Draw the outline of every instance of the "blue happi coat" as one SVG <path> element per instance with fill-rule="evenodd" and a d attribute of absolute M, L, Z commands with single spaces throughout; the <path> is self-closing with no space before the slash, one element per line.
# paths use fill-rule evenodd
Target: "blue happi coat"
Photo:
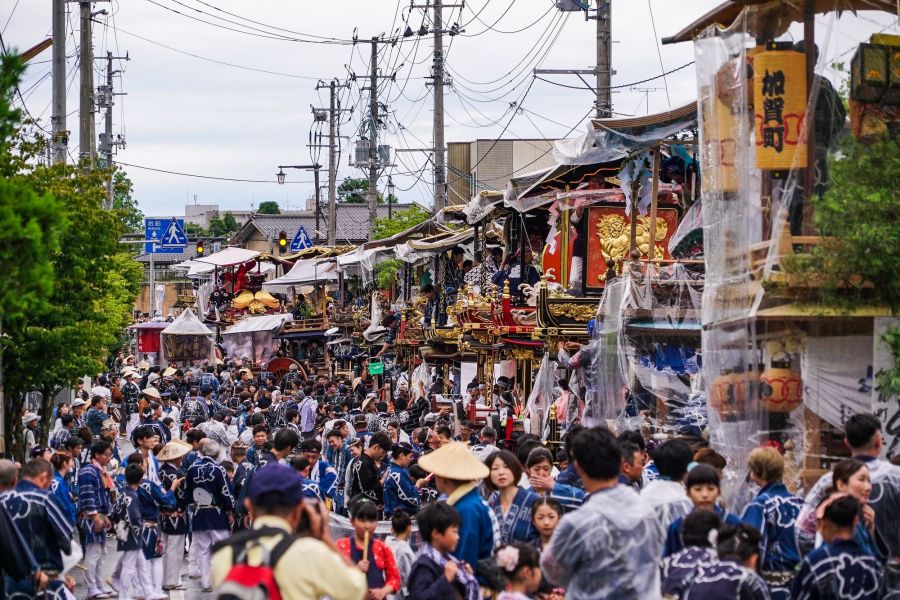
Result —
<path fill-rule="evenodd" d="M 61 506 L 73 527 L 76 525 L 77 515 L 77 506 L 73 495 L 65 478 L 57 472 L 52 480 L 50 490 Z"/>
<path fill-rule="evenodd" d="M 109 490 L 106 489 L 100 468 L 91 462 L 82 465 L 78 474 L 78 512 L 82 517 L 79 522 L 79 526 L 84 539 L 84 544 L 105 543 L 106 537 L 105 532 L 96 533 L 93 529 L 92 516 L 95 512 L 104 515 L 110 514 L 111 504 Z"/>
<path fill-rule="evenodd" d="M 15 488 L 0 495 L 0 501 L 24 538 L 30 545 L 35 559 L 43 570 L 52 571 L 61 571 L 63 566 L 62 554 L 71 552 L 71 541 L 75 528 L 69 521 L 63 509 L 49 490 L 43 489 L 28 480 L 20 480 Z"/>
<path fill-rule="evenodd" d="M 518 487 L 516 494 L 505 516 L 501 509 L 499 492 L 494 492 L 489 499 L 489 505 L 494 513 L 500 528 L 500 535 L 502 543 L 518 542 L 533 543 L 540 537 L 532 524 L 531 513 L 532 505 L 539 499 L 539 495 L 531 491 Z"/>
<path fill-rule="evenodd" d="M 336 511 L 339 512 L 344 508 L 345 501 L 344 492 L 344 487 L 342 484 L 346 478 L 346 470 L 352 456 L 350 452 L 349 447 L 346 442 L 338 449 L 334 450 L 329 446 L 324 449 L 325 456 L 329 464 L 333 466 L 337 474 L 335 493 L 333 497 Z"/>
<path fill-rule="evenodd" d="M 666 557 L 674 554 L 685 548 L 684 547 L 682 536 L 682 530 L 685 517 L 679 517 L 669 526 L 663 556 Z M 713 511 L 720 517 L 722 524 L 739 525 L 741 521 L 737 515 L 727 511 L 716 505 Z"/>
<path fill-rule="evenodd" d="M 700 566 L 710 564 L 715 561 L 715 554 L 712 548 L 692 546 L 683 549 L 663 559 L 661 567 L 661 590 L 664 596 L 680 598 L 692 583 Z"/>
<path fill-rule="evenodd" d="M 187 473 L 185 495 L 188 501 L 192 506 L 192 531 L 228 530 L 228 523 L 227 514 L 235 510 L 235 501 L 224 468 L 208 457 L 200 456 L 191 466 Z"/>
<path fill-rule="evenodd" d="M 333 499 L 336 493 L 338 487 L 337 483 L 338 479 L 337 471 L 325 460 L 320 459 L 310 470 L 310 480 L 316 483 L 325 497 Z"/>
<path fill-rule="evenodd" d="M 808 554 L 803 560 L 791 587 L 791 599 L 796 600 L 821 600 L 843 598 L 852 598 L 856 600 L 876 600 L 881 597 L 882 587 L 882 568 L 880 562 L 853 539 L 848 540 L 836 540 L 830 544 L 823 544 Z"/>
<path fill-rule="evenodd" d="M 793 571 L 801 560 L 796 531 L 796 524 L 803 505 L 802 499 L 790 493 L 782 482 L 774 482 L 765 486 L 756 497 L 745 509 L 741 521 L 758 529 L 762 534 L 760 549 L 760 570 L 765 577 L 767 573 L 783 573 Z M 772 586 L 772 598 L 787 600 L 790 596 L 788 587 Z"/>
<path fill-rule="evenodd" d="M 158 550 L 157 544 L 159 540 L 160 530 L 161 510 L 175 510 L 178 500 L 173 492 L 164 490 L 161 486 L 145 478 L 137 489 L 140 503 L 141 516 L 143 523 L 141 533 L 141 548 L 146 559 L 160 558 L 162 554 Z"/>
<path fill-rule="evenodd" d="M 120 489 L 111 512 L 110 517 L 116 525 L 117 550 L 121 552 L 140 550 L 143 525 L 141 514 L 139 491 L 126 485 Z"/>
<path fill-rule="evenodd" d="M 160 506 L 160 526 L 162 533 L 169 535 L 184 535 L 188 533 L 188 525 L 186 513 L 186 500 L 184 494 L 186 481 L 174 493 L 176 502 L 174 506 Z M 179 468 L 165 461 L 160 468 L 159 474 L 163 491 L 171 493 L 173 482 L 177 479 L 184 477 L 185 473 Z"/>
<path fill-rule="evenodd" d="M 420 499 L 418 489 L 406 469 L 392 462 L 389 466 L 383 489 L 384 505 L 384 515 L 389 518 L 396 510 L 402 510 L 411 515 L 416 514 L 420 506 Z"/>
<path fill-rule="evenodd" d="M 748 600 L 767 600 L 771 598 L 766 584 L 757 573 L 730 559 L 726 559 L 699 566 L 692 583 L 683 597 L 684 600 L 700 600 L 723 599 Z"/>

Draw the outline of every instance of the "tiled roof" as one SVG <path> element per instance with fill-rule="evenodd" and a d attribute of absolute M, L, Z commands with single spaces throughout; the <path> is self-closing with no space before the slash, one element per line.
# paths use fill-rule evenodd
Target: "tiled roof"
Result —
<path fill-rule="evenodd" d="M 369 213 L 368 206 L 364 204 L 336 204 L 337 218 L 336 239 L 337 243 L 347 243 L 357 245 L 367 240 L 369 231 Z M 242 232 L 252 224 L 270 239 L 276 239 L 283 229 L 291 238 L 302 225 L 310 237 L 314 237 L 315 225 L 315 215 L 310 211 L 308 216 L 284 215 L 255 215 L 242 227 Z M 377 216 L 382 219 L 388 216 L 388 205 L 378 205 L 377 210 Z M 327 211 L 320 221 L 320 231 L 324 234 L 327 230 Z M 411 204 L 395 204 L 391 210 L 395 211 L 406 210 Z"/>
<path fill-rule="evenodd" d="M 194 258 L 197 254 L 196 249 L 196 243 L 190 241 L 182 253 L 156 253 L 155 258 L 155 264 L 160 268 L 166 264 L 173 264 Z M 139 262 L 144 263 L 150 263 L 150 254 L 143 253 L 134 258 Z M 206 251 L 211 254 L 211 245 L 209 250 Z"/>

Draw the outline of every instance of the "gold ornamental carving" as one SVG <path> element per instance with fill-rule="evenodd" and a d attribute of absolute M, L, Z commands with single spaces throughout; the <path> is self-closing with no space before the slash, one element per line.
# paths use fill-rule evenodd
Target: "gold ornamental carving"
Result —
<path fill-rule="evenodd" d="M 513 359 L 517 361 L 532 360 L 534 357 L 534 353 L 531 349 L 515 348 L 506 348 L 505 351 L 507 355 L 512 356 Z"/>
<path fill-rule="evenodd" d="M 627 259 L 630 246 L 630 227 L 624 215 L 610 214 L 600 219 L 596 226 L 596 233 L 600 240 L 601 252 L 604 262 L 613 259 L 617 261 L 617 273 L 621 274 L 621 264 Z M 650 220 L 648 216 L 638 216 L 638 222 L 636 228 L 636 245 L 642 257 L 648 255 L 651 245 L 649 228 Z M 665 256 L 665 249 L 655 244 L 664 240 L 668 232 L 668 224 L 664 218 L 657 216 L 656 221 L 655 239 L 653 245 L 654 254 L 653 258 L 662 260 Z M 598 281 L 605 281 L 606 277 L 605 272 L 598 275 Z"/>
<path fill-rule="evenodd" d="M 550 314 L 555 317 L 564 317 L 571 318 L 578 321 L 588 321 L 594 317 L 596 312 L 596 307 L 590 304 L 582 304 L 567 303 L 563 304 L 549 304 L 548 307 Z"/>

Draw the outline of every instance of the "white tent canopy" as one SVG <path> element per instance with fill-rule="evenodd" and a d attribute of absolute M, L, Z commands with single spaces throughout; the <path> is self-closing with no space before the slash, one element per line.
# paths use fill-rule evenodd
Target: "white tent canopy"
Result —
<path fill-rule="evenodd" d="M 215 358 L 214 332 L 202 322 L 199 319 L 191 309 L 186 309 L 160 333 L 160 353 L 161 365 L 164 366 L 172 361 L 186 362 L 205 360 L 212 364 Z"/>
<path fill-rule="evenodd" d="M 279 345 L 279 341 L 274 339 L 274 334 L 285 321 L 293 320 L 292 314 L 288 313 L 265 315 L 245 318 L 222 332 L 222 343 L 228 355 L 242 359 L 246 357 L 256 364 L 264 364 L 274 357 Z"/>
<path fill-rule="evenodd" d="M 263 290 L 272 293 L 289 293 L 291 289 L 319 282 L 338 281 L 337 262 L 333 259 L 303 259 L 296 261 L 290 271 L 281 277 L 263 283 Z"/>
<path fill-rule="evenodd" d="M 237 265 L 257 258 L 261 254 L 260 252 L 236 247 L 227 247 L 220 251 L 204 257 L 195 257 L 193 260 L 197 262 L 209 264 L 214 266 L 223 267 Z"/>
<path fill-rule="evenodd" d="M 199 319 L 192 310 L 188 308 L 178 315 L 171 324 L 168 325 L 161 333 L 165 335 L 214 335 L 214 332 L 201 321 Z"/>

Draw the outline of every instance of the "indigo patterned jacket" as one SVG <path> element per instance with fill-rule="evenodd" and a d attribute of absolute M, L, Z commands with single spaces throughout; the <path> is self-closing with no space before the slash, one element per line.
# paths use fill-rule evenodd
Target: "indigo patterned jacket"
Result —
<path fill-rule="evenodd" d="M 161 531 L 168 535 L 184 535 L 188 533 L 188 526 L 186 514 L 186 501 L 184 493 L 186 481 L 174 492 L 176 502 L 174 507 L 170 506 L 161 509 Z M 184 472 L 179 468 L 165 461 L 160 468 L 159 474 L 163 490 L 171 492 L 172 486 L 175 480 L 185 476 Z"/>
<path fill-rule="evenodd" d="M 384 485 L 384 513 L 387 518 L 398 510 L 402 510 L 411 515 L 415 515 L 420 507 L 419 491 L 406 469 L 392 462 L 389 466 Z"/>
<path fill-rule="evenodd" d="M 200 456 L 193 463 L 187 473 L 185 495 L 193 510 L 192 527 L 193 531 L 222 530 L 228 530 L 228 524 L 227 513 L 234 511 L 235 501 L 224 468 L 208 457 Z"/>
<path fill-rule="evenodd" d="M 699 566 L 693 582 L 684 596 L 684 600 L 707 600 L 715 598 L 725 598 L 739 600 L 770 600 L 770 595 L 766 584 L 758 574 L 732 560 L 726 559 Z"/>
<path fill-rule="evenodd" d="M 792 571 L 801 560 L 796 533 L 796 526 L 803 500 L 789 492 L 782 482 L 774 482 L 764 487 L 757 496 L 745 509 L 741 521 L 758 529 L 762 534 L 760 558 L 760 571 L 765 572 L 783 572 Z"/>
<path fill-rule="evenodd" d="M 61 571 L 63 567 L 62 554 L 71 552 L 71 541 L 74 531 L 74 525 L 70 523 L 63 509 L 49 490 L 42 489 L 26 479 L 18 482 L 15 488 L 0 495 L 0 501 L 21 533 L 23 538 L 30 543 L 34 558 L 43 570 L 54 571 Z"/>
<path fill-rule="evenodd" d="M 676 598 L 681 598 L 692 582 L 700 566 L 710 564 L 715 561 L 716 557 L 712 548 L 692 546 L 683 549 L 663 559 L 661 567 L 661 589 L 664 596 L 670 596 Z"/>
<path fill-rule="evenodd" d="M 500 492 L 494 492 L 489 499 L 489 505 L 494 513 L 500 528 L 500 535 L 502 543 L 520 542 L 527 543 L 534 543 L 539 537 L 532 523 L 531 514 L 532 505 L 541 497 L 534 492 L 518 487 L 516 494 L 507 513 L 503 515 L 500 502 Z"/>
<path fill-rule="evenodd" d="M 836 540 L 830 544 L 823 544 L 805 557 L 793 582 L 790 596 L 795 600 L 815 600 L 835 598 L 852 598 L 856 600 L 876 600 L 882 597 L 882 568 L 880 562 L 855 541 L 856 540 Z"/>

